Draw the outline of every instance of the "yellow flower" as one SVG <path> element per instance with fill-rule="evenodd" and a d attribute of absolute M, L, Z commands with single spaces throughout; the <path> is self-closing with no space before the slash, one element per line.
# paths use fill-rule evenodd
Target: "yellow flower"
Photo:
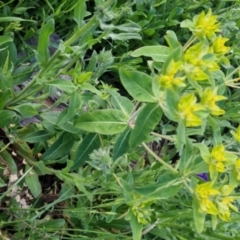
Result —
<path fill-rule="evenodd" d="M 207 182 L 196 186 L 195 192 L 200 205 L 200 211 L 204 212 L 209 214 L 216 215 L 218 214 L 218 210 L 216 206 L 214 205 L 213 201 L 214 197 L 220 195 L 221 193 L 217 190 L 212 187 L 212 183 L 211 182 Z"/>
<path fill-rule="evenodd" d="M 203 11 L 200 15 L 198 15 L 193 19 L 194 29 L 193 31 L 196 36 L 198 37 L 202 37 L 206 36 L 207 38 L 211 38 L 215 33 L 220 31 L 220 27 L 219 29 L 220 24 L 217 21 L 217 15 L 212 15 L 212 12 L 210 8 L 208 12 L 206 15 Z"/>
<path fill-rule="evenodd" d="M 212 48 L 211 49 L 214 53 L 225 54 L 229 51 L 230 47 L 228 47 L 224 45 L 229 39 L 227 38 L 221 37 L 223 36 L 218 36 L 214 41 L 212 44 Z"/>
<path fill-rule="evenodd" d="M 158 80 L 163 88 L 172 88 L 177 86 L 182 87 L 186 86 L 185 85 L 184 83 L 185 77 L 177 77 L 175 76 L 179 70 L 180 65 L 181 67 L 181 62 L 176 62 L 172 60 L 168 66 L 165 73 L 160 75 L 158 78 Z"/>
<path fill-rule="evenodd" d="M 184 60 L 185 64 L 183 65 L 186 73 L 189 76 L 193 79 L 198 81 L 200 80 L 204 80 L 208 79 L 208 75 L 206 74 L 206 70 L 213 71 L 218 70 L 219 68 L 218 64 L 216 63 L 214 55 L 208 58 L 205 58 L 206 55 L 209 54 L 209 47 L 204 44 L 204 43 L 200 42 L 188 48 L 184 55 Z"/>
<path fill-rule="evenodd" d="M 234 165 L 236 162 L 237 156 L 232 153 L 226 152 L 224 146 L 222 145 L 218 145 L 214 147 L 213 148 L 209 157 L 204 158 L 204 160 L 209 166 L 209 170 L 211 178 L 212 179 L 216 179 L 218 175 L 218 171 L 219 172 L 221 173 L 226 172 L 226 167 L 232 165 Z"/>
<path fill-rule="evenodd" d="M 234 139 L 235 139 L 236 142 L 240 143 L 240 125 L 239 125 L 236 132 L 232 131 L 231 130 L 231 134 L 232 134 Z"/>
<path fill-rule="evenodd" d="M 205 109 L 208 109 L 212 115 L 217 115 L 215 116 L 221 115 L 225 113 L 225 111 L 217 106 L 216 103 L 218 101 L 227 99 L 227 98 L 221 95 L 217 95 L 217 88 L 216 88 L 213 90 L 210 89 L 212 88 L 206 88 L 203 93 L 202 95 L 201 104 L 207 108 Z"/>
<path fill-rule="evenodd" d="M 219 219 L 220 218 L 224 221 L 230 221 L 230 209 L 231 209 L 236 212 L 238 211 L 237 208 L 231 203 L 236 199 L 233 197 L 229 196 L 233 190 L 235 188 L 229 185 L 225 185 L 221 187 L 220 191 L 222 194 L 222 198 L 221 198 L 216 201 L 219 214 L 218 212 Z"/>
<path fill-rule="evenodd" d="M 225 153 L 225 149 L 223 145 L 218 145 L 213 148 L 211 152 L 211 162 L 209 164 L 210 169 L 213 168 L 217 170 L 219 172 L 224 172 L 226 171 L 224 163 L 224 161 L 226 161 Z"/>
<path fill-rule="evenodd" d="M 235 168 L 237 175 L 237 180 L 240 181 L 240 159 L 239 157 L 236 161 Z"/>
<path fill-rule="evenodd" d="M 191 94 L 187 94 L 180 98 L 178 105 L 179 114 L 182 119 L 185 119 L 186 125 L 188 127 L 193 127 L 198 126 L 202 124 L 202 119 L 196 115 L 196 113 L 202 110 L 206 110 L 205 109 L 202 105 L 196 103 L 197 101 L 197 100 L 196 96 L 192 93 Z"/>
<path fill-rule="evenodd" d="M 151 208 L 144 203 L 142 203 L 136 202 L 131 208 L 132 212 L 137 218 L 137 220 L 139 223 L 146 224 L 150 221 L 152 212 Z"/>
<path fill-rule="evenodd" d="M 208 75 L 205 73 L 204 72 L 200 67 L 194 67 L 194 66 L 190 68 L 188 73 L 187 73 L 190 78 L 197 81 L 207 80 L 208 79 Z"/>

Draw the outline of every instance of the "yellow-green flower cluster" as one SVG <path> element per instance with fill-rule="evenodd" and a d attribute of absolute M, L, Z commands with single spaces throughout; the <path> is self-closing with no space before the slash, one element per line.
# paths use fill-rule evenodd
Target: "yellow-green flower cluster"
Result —
<path fill-rule="evenodd" d="M 192 93 L 187 94 L 181 97 L 178 104 L 178 110 L 180 118 L 185 120 L 186 126 L 189 127 L 195 127 L 201 125 L 203 121 L 204 116 L 206 116 L 206 112 L 208 112 L 213 115 L 219 116 L 225 113 L 225 111 L 216 105 L 216 102 L 222 100 L 226 99 L 226 97 L 219 95 L 217 95 L 217 88 L 211 90 L 211 88 L 206 88 L 202 94 L 202 97 L 200 103 L 197 103 L 197 97 Z"/>
<path fill-rule="evenodd" d="M 151 207 L 152 201 L 148 199 L 143 199 L 141 195 L 137 194 L 133 194 L 133 199 L 129 204 L 128 202 L 129 208 L 127 218 L 134 216 L 135 216 L 138 222 L 138 223 L 145 224 L 146 224 L 151 221 L 152 210 Z"/>
<path fill-rule="evenodd" d="M 152 212 L 151 208 L 144 203 L 142 203 L 136 202 L 131 208 L 132 213 L 136 216 L 138 222 L 143 224 L 147 224 L 150 220 L 151 214 L 152 216 Z"/>
<path fill-rule="evenodd" d="M 226 148 L 222 145 L 218 145 L 212 148 L 210 155 L 204 159 L 208 165 L 209 167 L 209 169 L 210 175 L 212 179 L 216 179 L 218 174 L 218 173 L 222 173 L 226 172 L 228 166 L 231 166 L 235 164 L 236 162 L 237 157 L 235 154 L 227 152 L 225 149 Z"/>
<path fill-rule="evenodd" d="M 210 9 L 207 14 L 203 12 L 197 16 L 191 21 L 187 20 L 182 25 L 182 27 L 187 27 L 193 32 L 193 37 L 187 42 L 183 48 L 179 48 L 178 54 L 173 55 L 166 61 L 168 65 L 165 64 L 162 71 L 157 78 L 160 86 L 160 91 L 164 92 L 169 90 L 174 91 L 180 96 L 177 104 L 175 101 L 175 109 L 167 109 L 168 112 L 172 111 L 172 119 L 177 121 L 182 120 L 184 121 L 186 127 L 197 127 L 203 124 L 209 115 L 218 116 L 222 115 L 226 112 L 218 106 L 218 102 L 227 99 L 225 96 L 218 94 L 218 89 L 215 78 L 220 71 L 220 64 L 223 57 L 230 49 L 224 45 L 229 39 L 216 35 L 220 30 L 220 25 L 217 20 L 217 16 L 212 14 Z M 183 91 L 187 91 L 189 93 L 180 93 Z M 177 52 L 175 48 L 174 52 Z"/>
<path fill-rule="evenodd" d="M 224 221 L 230 221 L 230 214 L 231 216 L 230 210 L 237 212 L 237 209 L 232 203 L 236 198 L 232 196 L 228 196 L 233 192 L 233 187 L 229 185 L 223 185 L 220 189 L 214 188 L 213 183 L 209 182 L 205 182 L 207 183 L 200 184 L 195 188 L 195 192 L 197 199 L 199 202 L 199 211 L 206 214 L 216 215 L 217 216 Z"/>
<path fill-rule="evenodd" d="M 217 116 L 222 115 L 226 112 L 215 104 L 217 101 L 226 100 L 227 98 L 221 95 L 217 95 L 217 88 L 212 89 L 208 87 L 209 88 L 205 88 L 205 90 L 203 92 L 201 100 L 201 104 L 209 110 L 211 114 Z"/>
<path fill-rule="evenodd" d="M 208 80 L 209 78 L 209 74 L 208 76 L 207 71 L 215 71 L 219 69 L 219 67 L 216 61 L 216 59 L 214 55 L 208 55 L 209 53 L 209 46 L 204 42 L 199 42 L 189 48 L 188 48 L 184 54 L 184 63 L 183 67 L 187 77 L 195 81 L 199 81 Z"/>
<path fill-rule="evenodd" d="M 200 111 L 205 109 L 203 106 L 197 103 L 197 99 L 195 95 L 192 93 L 182 96 L 178 104 L 178 109 L 180 117 L 181 118 L 186 121 L 185 122 L 187 127 L 193 127 L 198 126 L 202 124 L 202 120 L 198 115 L 198 114 Z"/>
<path fill-rule="evenodd" d="M 177 74 L 181 65 L 181 62 L 175 62 L 173 59 L 168 66 L 165 73 L 160 75 L 158 78 L 158 80 L 160 84 L 163 89 L 168 88 L 180 87 L 184 87 L 185 86 L 184 79 L 185 81 L 185 77 L 181 77 L 177 76 Z"/>
<path fill-rule="evenodd" d="M 197 37 L 201 37 L 206 36 L 204 37 L 211 38 L 216 32 L 220 32 L 220 25 L 217 20 L 218 16 L 216 15 L 212 15 L 212 13 L 211 8 L 206 15 L 203 11 L 200 15 L 195 16 L 193 19 L 193 32 Z"/>
<path fill-rule="evenodd" d="M 237 132 L 231 131 L 231 133 L 236 142 L 240 143 L 240 125 L 239 125 L 236 131 Z"/>

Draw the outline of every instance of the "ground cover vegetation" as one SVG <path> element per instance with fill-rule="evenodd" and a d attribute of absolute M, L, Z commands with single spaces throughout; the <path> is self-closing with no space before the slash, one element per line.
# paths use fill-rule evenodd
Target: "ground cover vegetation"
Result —
<path fill-rule="evenodd" d="M 208 1 L 131 0 L 127 1 L 101 0 L 60 0 L 48 1 L 13 0 L 0 2 L 0 204 L 0 239 L 33 239 L 80 239 L 189 240 L 240 239 L 239 195 L 240 169 L 240 99 L 239 94 L 240 66 L 239 1 Z"/>

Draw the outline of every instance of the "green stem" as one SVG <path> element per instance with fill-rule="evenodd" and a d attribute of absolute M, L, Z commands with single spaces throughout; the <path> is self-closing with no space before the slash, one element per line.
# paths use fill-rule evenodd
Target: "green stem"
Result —
<path fill-rule="evenodd" d="M 185 179 L 184 184 L 185 186 L 192 195 L 194 194 L 193 190 L 192 189 L 188 184 Z"/>
<path fill-rule="evenodd" d="M 30 89 L 32 89 L 37 82 L 37 79 L 40 78 L 54 66 L 55 62 L 61 53 L 60 49 L 59 51 L 58 49 L 49 60 L 45 67 L 41 69 L 31 82 L 18 94 L 17 94 L 15 98 L 13 98 L 9 101 L 8 101 L 6 105 L 10 105 L 18 102 L 26 98 L 26 92 Z M 96 16 L 93 16 L 89 22 L 80 29 L 71 37 L 67 40 L 64 44 L 65 47 L 69 46 L 79 39 L 87 30 L 93 26 L 98 24 L 98 21 Z M 44 89 L 44 85 L 42 85 L 40 91 L 43 87 Z M 31 94 L 27 94 L 28 97 Z M 35 90 L 32 91 L 35 92 Z"/>
<path fill-rule="evenodd" d="M 190 45 L 197 39 L 196 37 L 192 35 L 185 45 L 184 44 L 183 51 L 184 53 Z"/>
<path fill-rule="evenodd" d="M 227 75 L 225 79 L 226 79 L 226 80 L 239 70 L 240 70 L 240 66 L 238 67 L 228 75 Z"/>
<path fill-rule="evenodd" d="M 89 22 L 80 29 L 71 37 L 64 43 L 65 47 L 69 46 L 79 39 L 89 28 L 98 23 L 97 17 L 95 16 L 93 16 Z"/>
<path fill-rule="evenodd" d="M 166 135 L 159 134 L 154 132 L 151 132 L 151 134 L 159 137 L 170 141 L 176 142 L 176 139 L 173 138 Z"/>
<path fill-rule="evenodd" d="M 159 162 L 167 168 L 174 173 L 178 173 L 178 171 L 172 167 L 172 166 L 168 164 L 154 153 L 145 143 L 142 143 L 142 144 L 147 151 Z"/>

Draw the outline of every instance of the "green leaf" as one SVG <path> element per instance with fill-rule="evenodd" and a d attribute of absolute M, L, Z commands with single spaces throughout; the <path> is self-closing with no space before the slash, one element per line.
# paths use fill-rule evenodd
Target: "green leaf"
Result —
<path fill-rule="evenodd" d="M 40 195 L 42 191 L 40 181 L 39 183 L 39 179 L 37 174 L 32 168 L 28 174 L 27 174 L 25 178 L 25 182 L 34 198 L 36 198 Z M 27 165 L 26 170 L 26 172 L 30 169 Z"/>
<path fill-rule="evenodd" d="M 56 230 L 63 227 L 65 223 L 65 219 L 51 219 L 46 221 L 45 221 L 39 224 L 37 224 L 37 228 L 42 228 L 45 230 L 43 231 L 48 231 L 49 228 L 49 231 L 52 231 L 52 229 L 56 229 Z"/>
<path fill-rule="evenodd" d="M 69 93 L 70 93 L 75 90 L 76 90 L 76 86 L 71 82 L 67 80 L 59 79 L 58 79 L 51 81 L 47 82 L 47 85 L 52 86 L 54 86 L 60 89 Z"/>
<path fill-rule="evenodd" d="M 195 198 L 197 197 L 193 197 L 193 204 L 192 202 L 193 208 L 193 215 L 195 226 L 197 230 L 197 231 L 199 234 L 204 230 L 205 214 L 200 212 L 199 209 L 200 207 L 197 199 Z"/>
<path fill-rule="evenodd" d="M 3 181 L 1 177 L 0 178 L 0 188 L 6 186 L 7 184 Z"/>
<path fill-rule="evenodd" d="M 42 105 L 36 104 L 38 105 L 34 104 L 29 104 L 25 103 L 27 104 L 23 104 L 15 106 L 13 109 L 20 113 L 22 116 L 26 118 L 34 116 L 38 114 L 38 112 L 34 107 L 34 106 L 38 107 Z"/>
<path fill-rule="evenodd" d="M 77 111 L 80 105 L 80 97 L 78 92 L 73 92 L 71 95 L 70 100 L 69 107 L 60 113 L 57 120 L 57 124 L 63 124 L 67 122 L 67 121 L 71 119 L 76 115 L 76 111 Z"/>
<path fill-rule="evenodd" d="M 25 21 L 32 22 L 36 23 L 36 21 L 25 19 L 17 17 L 0 17 L 0 22 L 14 22 Z"/>
<path fill-rule="evenodd" d="M 201 143 L 195 143 L 194 146 L 198 148 L 200 152 L 201 157 L 207 162 L 208 162 L 210 157 L 210 153 L 208 148 L 205 144 Z"/>
<path fill-rule="evenodd" d="M 64 132 L 51 146 L 47 149 L 41 157 L 42 160 L 55 160 L 59 158 L 63 157 L 68 154 L 75 141 L 72 135 L 72 134 Z"/>
<path fill-rule="evenodd" d="M 177 61 L 182 61 L 183 55 L 183 53 L 182 46 L 178 46 L 180 47 L 175 48 L 169 55 L 166 59 L 163 66 L 162 70 L 162 74 L 165 74 L 169 65 L 171 62 L 172 61 L 179 62 Z"/>
<path fill-rule="evenodd" d="M 59 116 L 61 115 L 63 118 L 62 113 L 63 112 L 55 111 L 51 111 L 53 112 L 49 112 L 43 113 L 40 115 L 42 119 L 46 120 L 45 121 L 54 125 L 56 125 L 61 129 L 65 131 L 70 133 L 77 134 L 81 132 L 80 130 L 75 127 L 74 126 L 72 121 L 70 120 L 66 120 L 66 122 L 62 122 L 58 123 Z M 66 111 L 65 114 L 67 111 L 66 109 Z"/>
<path fill-rule="evenodd" d="M 168 30 L 167 33 L 168 34 L 164 36 L 166 37 L 164 37 L 167 42 L 169 46 L 172 50 L 181 46 L 180 42 L 179 42 L 175 33 L 175 32 Z"/>
<path fill-rule="evenodd" d="M 159 122 L 160 122 L 162 114 L 162 111 L 158 104 L 154 103 L 148 103 L 141 111 L 138 116 L 131 134 L 129 141 L 131 147 L 134 148 L 146 140 Z"/>
<path fill-rule="evenodd" d="M 55 20 L 51 19 L 44 25 L 43 25 L 40 31 L 39 36 L 37 51 L 38 55 L 38 59 L 42 66 L 46 66 L 47 63 L 50 55 L 49 53 L 49 49 L 48 49 L 50 41 L 50 36 L 54 31 L 54 21 Z"/>
<path fill-rule="evenodd" d="M 194 163 L 194 160 L 196 156 L 193 151 L 193 145 L 190 139 L 188 138 L 186 138 L 186 144 L 183 150 L 183 153 L 180 158 L 179 169 L 180 173 L 185 173 L 189 172 L 189 170 Z M 180 137 L 180 134 L 179 135 Z"/>
<path fill-rule="evenodd" d="M 93 133 L 89 133 L 83 140 L 80 144 L 76 152 L 75 156 L 73 160 L 74 164 L 71 169 L 72 170 L 74 170 L 78 168 L 83 165 L 86 161 L 90 160 L 89 155 L 90 154 L 95 150 L 99 148 L 101 143 L 100 144 L 100 139 L 98 134 Z"/>
<path fill-rule="evenodd" d="M 141 40 L 142 38 L 140 34 L 136 33 L 117 33 L 119 34 L 114 33 L 111 33 L 107 34 L 107 37 L 112 39 L 113 40 L 125 41 L 133 39 Z"/>
<path fill-rule="evenodd" d="M 17 166 L 14 159 L 12 158 L 11 154 L 7 153 L 9 152 L 5 150 L 1 152 L 0 151 L 0 155 L 1 157 L 7 165 L 8 169 L 12 172 L 11 173 L 17 174 L 18 172 Z"/>
<path fill-rule="evenodd" d="M 13 40 L 13 38 L 9 36 L 0 36 L 0 46 L 6 43 L 14 41 Z"/>
<path fill-rule="evenodd" d="M 163 111 L 166 116 L 171 120 L 174 121 L 178 121 L 178 114 L 177 107 L 179 100 L 179 95 L 174 91 L 170 89 L 169 89 L 167 90 L 166 91 L 166 107 L 163 108 Z"/>
<path fill-rule="evenodd" d="M 160 187 L 152 193 L 148 195 L 150 199 L 151 198 L 162 199 L 167 199 L 176 195 L 181 188 L 183 187 L 183 183 L 181 182 L 172 181 L 171 184 L 167 183 L 169 184 Z"/>
<path fill-rule="evenodd" d="M 0 128 L 4 127 L 9 126 L 9 125 L 16 116 L 16 113 L 14 111 L 4 110 L 0 110 Z"/>
<path fill-rule="evenodd" d="M 142 236 L 143 224 L 142 224 L 137 221 L 137 217 L 134 215 L 133 215 L 130 221 L 130 225 L 132 230 L 132 239 L 135 240 L 141 240 L 142 238 Z"/>
<path fill-rule="evenodd" d="M 132 102 L 127 98 L 122 96 L 116 92 L 110 91 L 109 91 L 111 95 L 111 102 L 114 107 L 115 108 L 121 110 L 125 115 L 129 116 L 134 106 Z"/>
<path fill-rule="evenodd" d="M 5 106 L 6 102 L 11 95 L 11 91 L 9 89 L 5 90 L 4 92 L 2 91 L 0 91 L 0 110 L 2 110 Z"/>
<path fill-rule="evenodd" d="M 119 72 L 121 81 L 124 87 L 131 96 L 135 99 L 141 102 L 156 102 L 157 100 L 154 96 L 153 92 L 152 91 L 152 78 L 146 74 L 138 71 L 128 71 L 122 68 L 121 68 Z"/>
<path fill-rule="evenodd" d="M 169 47 L 158 45 L 160 46 L 145 46 L 138 49 L 137 49 L 131 53 L 131 56 L 136 57 L 142 56 L 151 57 L 154 61 L 159 62 L 164 62 L 168 56 L 171 52 L 170 48 Z"/>
<path fill-rule="evenodd" d="M 0 51 L 0 67 L 2 68 L 1 71 L 2 73 L 7 75 L 8 74 L 8 70 L 15 64 L 18 58 L 17 54 L 17 50 L 15 45 L 13 41 L 9 41 L 2 45 L 3 48 L 5 48 L 4 50 Z"/>
<path fill-rule="evenodd" d="M 29 65 L 31 66 L 25 65 L 20 65 L 20 66 L 15 68 L 12 75 L 13 80 L 13 84 L 16 85 L 21 83 L 25 81 L 30 78 L 34 70 L 34 65 Z"/>
<path fill-rule="evenodd" d="M 116 109 L 102 109 L 104 110 L 100 110 L 90 113 L 88 113 L 84 114 L 77 119 L 75 123 L 75 126 L 80 129 L 90 132 L 94 132 L 102 134 L 110 135 L 115 134 L 121 132 L 126 128 L 128 119 L 126 115 L 121 111 Z"/>
<path fill-rule="evenodd" d="M 179 122 L 177 129 L 177 150 L 178 150 L 181 157 L 183 149 L 183 148 L 186 142 L 187 137 L 186 136 L 186 130 L 185 121 L 182 119 L 180 119 Z"/>
<path fill-rule="evenodd" d="M 220 125 L 220 121 L 217 119 L 209 115 L 207 119 L 208 119 L 208 122 L 212 128 L 213 132 L 213 139 L 214 145 L 218 145 L 222 144 L 222 138 Z"/>
<path fill-rule="evenodd" d="M 78 27 L 82 27 L 84 22 L 83 21 L 84 18 L 86 14 L 86 5 L 84 0 L 80 1 L 78 1 L 74 9 L 74 18 L 73 18 L 76 22 L 78 25 Z"/>
<path fill-rule="evenodd" d="M 129 141 L 130 136 L 131 132 L 131 128 L 129 127 L 127 127 L 124 131 L 118 138 L 115 144 L 114 144 L 112 160 L 113 158 L 113 162 L 114 161 L 124 154 L 127 153 L 130 148 Z"/>
<path fill-rule="evenodd" d="M 21 137 L 24 141 L 32 143 L 43 142 L 47 140 L 51 137 L 52 134 L 50 133 L 46 130 L 41 130 L 31 133 L 28 134 L 22 137 Z"/>

